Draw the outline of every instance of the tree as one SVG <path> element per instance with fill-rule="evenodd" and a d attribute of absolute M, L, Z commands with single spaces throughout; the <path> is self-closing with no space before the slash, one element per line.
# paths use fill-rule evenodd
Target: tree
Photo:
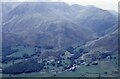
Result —
<path fill-rule="evenodd" d="M 71 53 L 73 53 L 74 49 L 71 45 L 70 47 L 67 48 L 67 51 Z"/>
<path fill-rule="evenodd" d="M 26 52 L 24 55 L 23 53 L 23 58 L 29 58 L 29 56 Z"/>
<path fill-rule="evenodd" d="M 107 72 L 104 73 L 107 74 Z"/>

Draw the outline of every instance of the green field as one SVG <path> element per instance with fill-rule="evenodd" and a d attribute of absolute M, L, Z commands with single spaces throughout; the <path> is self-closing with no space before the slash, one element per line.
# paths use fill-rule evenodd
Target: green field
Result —
<path fill-rule="evenodd" d="M 117 69 L 118 65 L 117 67 L 118 63 L 117 58 L 116 59 L 112 58 L 114 59 L 102 59 L 98 61 L 98 65 L 94 65 L 90 64 L 89 66 L 80 64 L 80 65 L 77 66 L 75 71 L 66 70 L 62 71 L 65 66 L 70 65 L 70 60 L 66 58 L 69 57 L 73 56 L 73 54 L 69 54 L 71 53 L 67 51 L 62 57 L 63 58 L 64 58 L 64 60 L 62 59 L 60 60 L 62 65 L 63 66 L 57 67 L 57 63 L 53 60 L 55 59 L 50 58 L 52 59 L 47 59 L 46 57 L 46 60 L 48 64 L 49 65 L 45 65 L 48 69 L 49 70 L 43 69 L 39 72 L 25 73 L 15 75 L 11 74 L 11 75 L 6 74 L 2 75 L 6 77 L 8 76 L 19 77 L 50 77 L 54 76 L 59 77 L 97 77 L 102 76 L 106 77 L 105 76 L 109 77 L 113 76 L 111 77 L 117 76 L 117 72 L 116 74 L 118 67 Z M 26 52 L 29 55 L 31 55 L 35 53 L 34 47 L 29 47 L 27 48 L 22 46 L 18 46 L 20 47 L 16 47 L 12 49 L 18 49 L 19 51 L 7 56 L 8 57 L 23 57 L 23 56 Z M 27 60 L 27 58 L 24 59 L 20 59 L 14 60 L 14 64 L 13 61 L 9 61 L 9 62 L 3 64 L 3 68 L 8 67 L 17 63 L 21 62 L 25 60 Z M 53 67 L 52 63 L 56 63 L 55 64 Z M 112 56 L 117 57 L 117 55 L 114 55 Z M 38 56 L 33 56 L 33 58 L 36 57 Z M 54 61 L 51 61 L 52 60 Z"/>

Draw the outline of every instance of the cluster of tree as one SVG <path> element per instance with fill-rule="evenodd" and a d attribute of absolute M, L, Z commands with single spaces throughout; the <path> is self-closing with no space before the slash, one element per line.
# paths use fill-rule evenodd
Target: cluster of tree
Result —
<path fill-rule="evenodd" d="M 49 49 L 53 49 L 55 47 L 53 46 L 34 46 L 37 48 L 42 48 Z"/>
<path fill-rule="evenodd" d="M 14 49 L 14 50 L 10 48 L 12 47 L 3 47 L 2 50 L 2 56 L 6 56 L 16 52 L 18 51 L 18 49 Z"/>
<path fill-rule="evenodd" d="M 23 58 L 21 57 L 4 57 L 3 55 L 2 59 L 2 63 L 6 63 L 10 61 L 21 59 Z"/>
<path fill-rule="evenodd" d="M 26 52 L 24 55 L 23 53 L 23 58 L 29 58 L 30 57 Z"/>
<path fill-rule="evenodd" d="M 83 54 L 84 50 L 85 49 L 80 48 L 82 49 L 79 49 L 79 51 L 75 51 L 74 54 L 70 59 L 72 61 L 73 61 L 78 58 Z"/>
<path fill-rule="evenodd" d="M 100 53 L 100 58 L 103 59 L 107 57 L 108 56 L 112 56 L 108 53 L 102 53 L 101 55 Z"/>
<path fill-rule="evenodd" d="M 55 47 L 51 46 L 44 46 L 45 49 L 53 49 Z"/>
<path fill-rule="evenodd" d="M 75 49 L 76 48 L 74 48 L 71 46 L 67 48 L 67 51 L 71 53 L 73 53 Z"/>
<path fill-rule="evenodd" d="M 17 74 L 26 73 L 37 72 L 41 70 L 44 66 L 44 64 L 42 63 L 38 63 L 34 60 L 32 59 L 28 59 L 30 60 L 23 61 L 19 63 L 17 63 L 8 67 L 4 68 L 3 71 L 4 74 Z"/>

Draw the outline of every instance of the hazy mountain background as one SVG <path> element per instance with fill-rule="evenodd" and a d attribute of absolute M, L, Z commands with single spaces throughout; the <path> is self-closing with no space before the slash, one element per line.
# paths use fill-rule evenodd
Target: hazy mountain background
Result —
<path fill-rule="evenodd" d="M 50 2 L 52 3 L 46 2 L 43 2 L 39 3 L 20 3 L 22 4 L 16 3 L 7 3 L 3 4 L 3 14 L 3 35 L 4 33 L 3 40 L 3 46 L 6 42 L 9 46 L 10 43 L 12 44 L 16 43 L 25 44 L 31 44 L 36 45 L 34 44 L 44 45 L 48 45 L 50 44 L 55 47 L 60 47 L 72 45 L 78 42 L 84 43 L 87 41 L 95 39 L 95 38 L 106 34 L 109 29 L 114 30 L 110 28 L 114 28 L 117 29 L 115 25 L 117 24 L 117 20 L 116 15 L 115 15 L 110 12 L 106 10 L 103 10 L 99 8 L 92 6 L 81 6 L 76 4 L 74 5 L 69 5 L 65 3 L 61 2 Z M 9 40 L 10 42 L 8 42 L 8 38 Z M 6 40 L 6 41 L 4 40 L 5 38 Z M 18 39 L 20 40 L 15 40 Z"/>

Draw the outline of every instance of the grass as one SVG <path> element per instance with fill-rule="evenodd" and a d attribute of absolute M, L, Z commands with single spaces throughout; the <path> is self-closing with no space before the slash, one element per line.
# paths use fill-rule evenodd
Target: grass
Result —
<path fill-rule="evenodd" d="M 112 74 L 111 75 L 112 71 L 116 71 L 118 66 L 116 63 L 117 63 L 117 58 L 115 59 L 103 59 L 99 61 L 98 65 L 91 65 L 89 66 L 81 65 L 78 67 L 77 68 L 75 72 L 69 71 L 64 71 L 61 73 L 57 73 L 56 76 L 59 77 L 98 77 L 99 75 L 100 74 L 105 77 L 105 76 L 109 77 L 108 76 L 112 77 L 110 76 L 114 76 L 117 74 Z M 55 71 L 57 71 L 61 72 L 63 68 L 62 67 L 60 68 L 55 67 L 57 66 L 52 66 L 51 64 L 47 66 L 49 67 L 49 72 L 50 73 L 48 73 L 43 70 L 41 72 L 27 73 L 20 74 L 16 75 L 11 75 L 14 77 L 51 77 L 53 76 Z M 35 53 L 34 48 L 35 47 L 27 47 L 27 48 L 23 46 L 20 46 L 12 48 L 15 49 L 19 49 L 19 51 L 10 55 L 7 56 L 10 57 L 22 57 L 26 52 L 29 55 L 31 55 Z M 70 57 L 73 55 L 68 52 L 67 51 L 63 57 L 67 60 L 61 60 L 63 65 L 65 65 L 65 63 L 68 64 L 70 64 L 70 61 L 65 58 Z M 12 65 L 12 61 L 8 62 L 7 64 L 3 64 L 3 67 L 6 67 Z M 23 60 L 15 60 L 14 63 L 18 63 L 19 62 Z M 105 72 L 108 72 L 108 74 L 105 74 Z M 10 76 L 8 75 L 2 75 L 5 76 Z M 117 56 L 116 54 L 115 56 Z"/>
<path fill-rule="evenodd" d="M 18 46 L 13 48 L 14 49 L 18 49 L 18 52 L 12 54 L 7 56 L 8 57 L 23 57 L 24 54 L 28 54 L 30 56 L 35 53 L 34 48 L 35 47 L 26 47 L 22 46 Z"/>

